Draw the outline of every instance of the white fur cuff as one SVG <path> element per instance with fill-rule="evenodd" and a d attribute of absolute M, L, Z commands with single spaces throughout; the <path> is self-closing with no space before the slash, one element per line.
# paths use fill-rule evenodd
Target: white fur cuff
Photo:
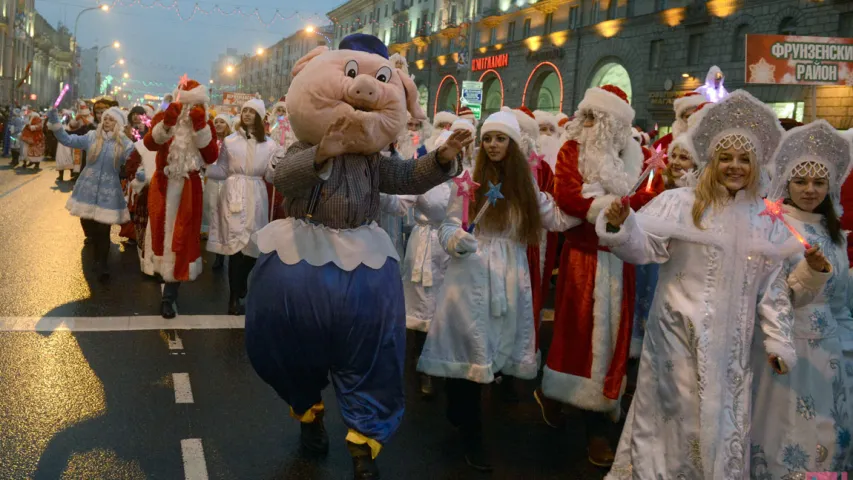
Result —
<path fill-rule="evenodd" d="M 204 128 L 194 133 L 194 143 L 196 148 L 200 149 L 204 148 L 208 146 L 212 140 L 213 136 L 212 135 L 210 126 L 206 124 Z"/>
<path fill-rule="evenodd" d="M 63 128 L 63 127 L 62 123 L 48 123 L 48 129 L 52 131 L 57 131 Z"/>
<path fill-rule="evenodd" d="M 169 141 L 174 135 L 174 130 L 167 132 L 162 121 L 153 128 L 152 133 L 152 137 L 158 145 L 162 145 Z"/>
<path fill-rule="evenodd" d="M 612 195 L 604 195 L 594 199 L 587 212 L 586 218 L 589 223 L 595 224 L 600 212 L 607 208 L 612 202 L 619 197 Z"/>
<path fill-rule="evenodd" d="M 809 266 L 804 258 L 797 265 L 789 274 L 788 281 L 791 286 L 798 284 L 807 290 L 815 293 L 822 289 L 826 283 L 832 276 L 832 271 L 826 272 L 816 272 Z"/>
<path fill-rule="evenodd" d="M 794 367 L 797 361 L 797 356 L 795 350 L 791 344 L 784 343 L 765 335 L 764 346 L 768 355 L 775 355 L 781 358 L 785 363 L 789 371 Z M 769 364 L 767 368 L 771 368 Z"/>
<path fill-rule="evenodd" d="M 629 241 L 631 234 L 637 227 L 636 215 L 632 210 L 629 215 L 621 227 L 618 232 L 612 233 L 607 231 L 607 220 L 603 212 L 598 217 L 595 224 L 596 228 L 596 233 L 599 239 L 599 243 L 604 246 L 611 247 L 618 247 L 623 245 Z"/>

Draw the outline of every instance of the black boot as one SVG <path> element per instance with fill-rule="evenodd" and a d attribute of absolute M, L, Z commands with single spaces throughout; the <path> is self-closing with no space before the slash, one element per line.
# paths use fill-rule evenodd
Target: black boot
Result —
<path fill-rule="evenodd" d="M 463 425 L 461 429 L 463 438 L 464 457 L 467 464 L 474 469 L 481 472 L 491 472 L 493 468 L 489 459 L 488 453 L 485 449 L 483 443 L 482 431 L 480 427 L 472 425 Z"/>
<path fill-rule="evenodd" d="M 176 314 L 172 301 L 161 301 L 161 316 L 166 319 L 170 319 L 175 318 Z"/>
<path fill-rule="evenodd" d="M 421 373 L 420 376 L 420 390 L 421 394 L 424 399 L 430 399 L 434 397 L 434 389 L 432 379 L 433 378 L 428 375 Z"/>
<path fill-rule="evenodd" d="M 327 454 L 329 450 L 329 441 L 327 433 L 324 426 L 324 412 L 315 412 L 315 420 L 310 423 L 300 422 L 301 432 L 300 443 L 305 453 L 310 455 L 323 456 Z"/>
<path fill-rule="evenodd" d="M 355 480 L 376 480 L 380 479 L 380 474 L 374 459 L 372 458 L 371 449 L 367 444 L 359 445 L 351 442 L 347 442 L 347 447 L 352 457 Z"/>
<path fill-rule="evenodd" d="M 237 315 L 235 316 L 243 315 L 244 313 L 242 305 L 240 303 L 239 297 L 232 295 L 229 300 L 228 313 L 230 315 Z"/>
<path fill-rule="evenodd" d="M 21 166 L 23 167 L 21 168 L 27 168 L 29 166 L 29 162 L 25 160 L 24 160 Z"/>
<path fill-rule="evenodd" d="M 212 269 L 215 270 L 219 270 L 223 268 L 224 264 L 224 255 L 218 254 L 216 254 L 214 264 L 213 262 Z"/>
<path fill-rule="evenodd" d="M 59 170 L 58 173 L 57 182 L 65 181 L 64 180 L 64 170 Z"/>
<path fill-rule="evenodd" d="M 35 163 L 35 169 L 33 170 L 37 171 L 40 171 L 40 163 Z"/>

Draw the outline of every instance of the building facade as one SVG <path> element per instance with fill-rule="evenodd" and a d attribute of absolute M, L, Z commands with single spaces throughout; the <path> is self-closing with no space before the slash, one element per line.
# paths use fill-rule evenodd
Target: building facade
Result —
<path fill-rule="evenodd" d="M 0 100 L 5 104 L 16 104 L 21 105 L 30 103 L 30 91 L 29 76 L 31 72 L 34 53 L 35 15 L 34 0 L 0 0 L 0 22 L 3 26 L 3 33 L 0 39 Z"/>
<path fill-rule="evenodd" d="M 272 104 L 287 93 L 292 77 L 290 73 L 296 62 L 310 51 L 319 46 L 323 46 L 327 44 L 325 37 L 331 40 L 332 26 L 317 27 L 316 32 L 299 31 L 281 40 L 261 53 L 250 56 L 244 55 L 234 69 L 233 73 L 239 92 L 260 94 L 264 101 Z"/>
<path fill-rule="evenodd" d="M 437 111 L 458 109 L 463 80 L 483 81 L 483 116 L 497 110 L 503 105 L 572 113 L 588 88 L 613 83 L 626 91 L 637 113 L 637 124 L 649 130 L 655 123 L 665 127 L 673 123 L 672 99 L 701 85 L 710 66 L 718 65 L 726 75 L 725 84 L 729 90 L 744 88 L 775 108 L 780 116 L 811 120 L 813 87 L 794 85 L 745 85 L 744 47 L 746 34 L 778 34 L 841 37 L 853 37 L 853 2 L 797 0 L 554 0 L 393 0 L 387 1 L 353 0 L 327 13 L 335 28 L 336 41 L 353 32 L 374 34 L 388 43 L 390 50 L 405 55 L 429 117 Z M 816 88 L 816 114 L 839 128 L 850 128 L 853 115 L 853 87 L 823 86 Z"/>
<path fill-rule="evenodd" d="M 79 49 L 79 61 L 80 66 L 77 72 L 77 79 L 79 91 L 79 98 L 86 99 L 97 97 L 99 93 L 99 76 L 96 71 L 97 69 L 97 61 L 98 47 L 94 46 L 87 49 Z"/>
<path fill-rule="evenodd" d="M 71 34 L 66 27 L 61 26 L 57 29 L 51 26 L 40 14 L 36 14 L 34 44 L 33 64 L 30 76 L 30 105 L 46 108 L 52 105 L 65 84 L 71 81 L 72 54 L 70 50 L 71 40 Z M 63 100 L 64 105 L 71 105 L 71 97 Z"/>

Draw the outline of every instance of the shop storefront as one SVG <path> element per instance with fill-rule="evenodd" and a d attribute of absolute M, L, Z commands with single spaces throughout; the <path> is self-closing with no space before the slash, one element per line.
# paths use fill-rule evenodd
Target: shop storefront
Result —
<path fill-rule="evenodd" d="M 525 86 L 522 104 L 526 106 L 531 110 L 542 110 L 556 114 L 562 111 L 563 103 L 563 83 L 562 76 L 557 66 L 550 62 L 541 62 L 533 68 L 528 78 Z"/>
<path fill-rule="evenodd" d="M 485 118 L 501 109 L 504 103 L 504 87 L 503 80 L 499 73 L 495 70 L 490 69 L 482 73 L 478 80 L 483 83 L 483 93 L 482 118 Z"/>

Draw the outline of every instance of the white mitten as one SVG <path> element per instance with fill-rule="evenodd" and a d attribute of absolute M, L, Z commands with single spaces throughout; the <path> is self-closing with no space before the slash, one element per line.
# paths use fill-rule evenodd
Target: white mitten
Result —
<path fill-rule="evenodd" d="M 456 258 L 464 258 L 477 251 L 478 247 L 478 243 L 475 237 L 460 227 L 453 235 L 448 243 L 448 252 Z"/>

